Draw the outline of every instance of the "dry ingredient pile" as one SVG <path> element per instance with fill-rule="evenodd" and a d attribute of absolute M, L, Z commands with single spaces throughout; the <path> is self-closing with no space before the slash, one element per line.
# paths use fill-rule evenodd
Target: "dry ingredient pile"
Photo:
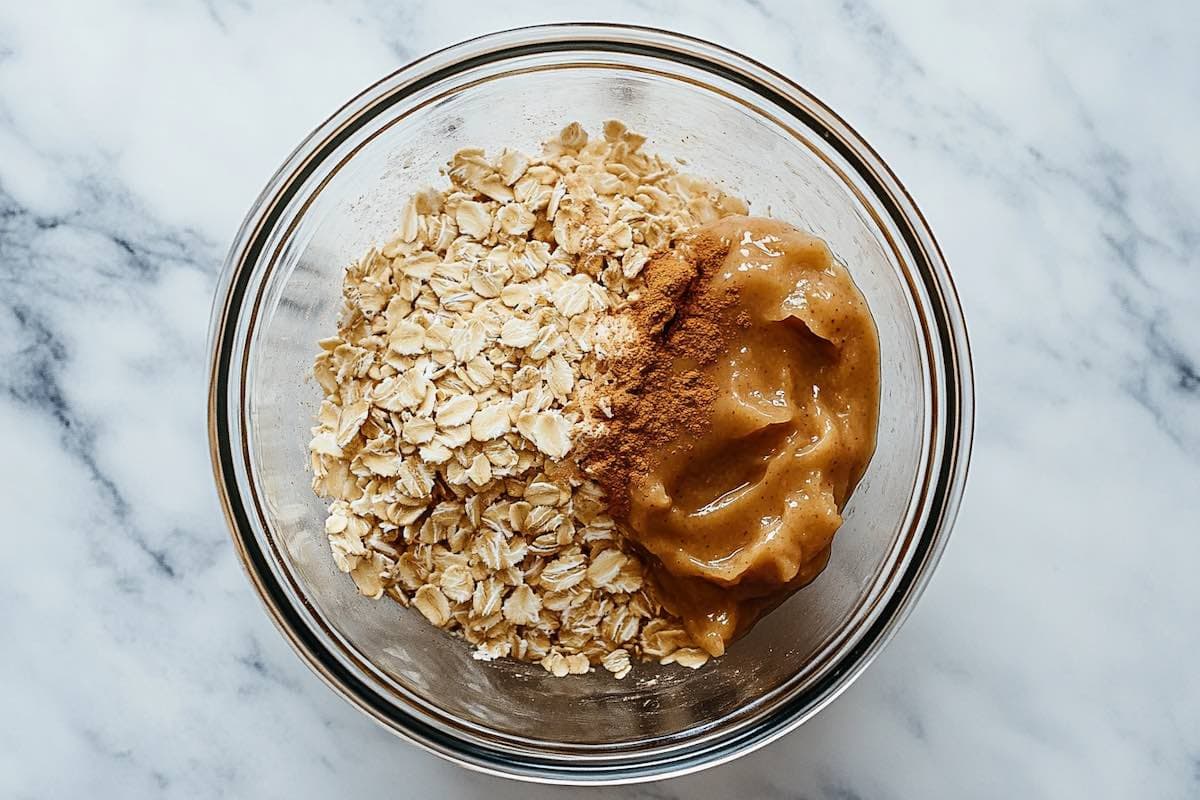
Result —
<path fill-rule="evenodd" d="M 709 658 L 656 597 L 642 556 L 620 535 L 600 486 L 576 468 L 572 451 L 614 413 L 600 388 L 612 358 L 637 335 L 624 310 L 645 291 L 643 269 L 655 254 L 671 247 L 691 229 L 748 210 L 744 202 L 640 149 L 645 139 L 611 120 L 592 138 L 575 122 L 534 156 L 507 150 L 490 156 L 480 149 L 461 149 L 447 166 L 448 189 L 420 191 L 405 205 L 394 240 L 346 269 L 338 334 L 321 342 L 313 373 L 325 393 L 310 446 L 314 490 L 329 501 L 326 531 L 336 563 L 368 598 L 388 596 L 473 644 L 477 659 L 512 658 L 539 663 L 555 676 L 584 673 L 599 664 L 620 679 L 642 657 L 697 668 Z"/>

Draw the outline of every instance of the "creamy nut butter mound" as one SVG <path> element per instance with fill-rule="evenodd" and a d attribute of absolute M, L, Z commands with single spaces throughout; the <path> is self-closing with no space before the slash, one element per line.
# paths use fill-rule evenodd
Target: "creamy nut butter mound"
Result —
<path fill-rule="evenodd" d="M 687 527 L 664 528 L 648 538 L 629 509 L 673 502 L 673 487 L 652 488 L 656 476 L 678 473 L 678 466 L 640 462 L 623 485 L 613 477 L 633 465 L 597 459 L 598 447 L 619 437 L 628 444 L 641 435 L 630 423 L 632 381 L 646 380 L 645 371 L 622 374 L 632 355 L 666 340 L 646 327 L 646 304 L 662 300 L 645 278 L 665 255 L 695 251 L 697 235 L 747 212 L 747 204 L 641 150 L 644 139 L 611 120 L 597 138 L 572 123 L 537 156 L 470 149 L 457 152 L 445 171 L 449 187 L 416 193 L 403 209 L 395 238 L 345 270 L 343 308 L 336 335 L 322 341 L 313 371 L 324 393 L 310 445 L 314 491 L 330 501 L 326 529 L 335 562 L 369 598 L 387 595 L 475 645 L 475 658 L 534 660 L 556 676 L 584 673 L 599 664 L 620 679 L 638 658 L 699 668 L 753 617 L 720 629 L 702 624 L 684 589 L 667 581 L 706 581 L 705 575 L 675 569 L 670 552 Z M 692 402 L 693 427 L 668 437 L 676 457 L 709 426 L 724 438 L 719 385 L 706 402 Z M 835 496 L 835 516 L 862 468 L 850 466 Z M 799 314 L 800 335 L 843 347 Z M 696 270 L 689 291 L 707 292 L 705 272 Z M 721 380 L 719 371 L 698 363 L 710 383 Z M 815 428 L 797 423 L 794 430 L 807 435 Z M 719 324 L 742 324 L 736 313 Z"/>

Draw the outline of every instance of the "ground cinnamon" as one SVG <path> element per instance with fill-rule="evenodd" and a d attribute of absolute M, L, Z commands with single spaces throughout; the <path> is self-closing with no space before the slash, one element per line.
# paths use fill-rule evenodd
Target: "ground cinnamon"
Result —
<path fill-rule="evenodd" d="M 601 392 L 607 396 L 612 418 L 580 443 L 577 452 L 579 466 L 605 490 L 613 517 L 622 518 L 628 514 L 630 482 L 645 476 L 653 467 L 652 456 L 684 433 L 702 435 L 710 422 L 709 412 L 719 390 L 702 371 L 722 353 L 730 339 L 731 321 L 728 311 L 736 305 L 737 294 L 713 287 L 712 276 L 722 266 L 730 244 L 711 234 L 701 233 L 673 249 L 659 253 L 644 267 L 645 287 L 624 313 L 629 315 L 637 335 L 611 362 Z"/>

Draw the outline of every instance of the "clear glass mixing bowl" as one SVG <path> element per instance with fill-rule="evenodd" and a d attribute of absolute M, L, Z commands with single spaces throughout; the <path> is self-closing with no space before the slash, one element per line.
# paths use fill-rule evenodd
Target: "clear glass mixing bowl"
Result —
<path fill-rule="evenodd" d="M 212 323 L 210 438 L 217 485 L 239 553 L 268 610 L 296 650 L 331 687 L 389 729 L 465 766 L 525 779 L 569 783 L 629 782 L 691 771 L 749 752 L 803 722 L 849 685 L 895 631 L 924 587 L 946 542 L 966 476 L 972 421 L 972 388 L 966 332 L 952 282 L 931 232 L 907 193 L 872 149 L 838 116 L 790 80 L 742 56 L 701 41 L 655 30 L 603 25 L 555 25 L 497 33 L 437 52 L 379 81 L 336 112 L 298 147 L 260 195 L 233 243 L 217 292 Z M 390 600 L 367 601 L 334 566 L 323 531 L 323 503 L 310 491 L 306 446 L 320 392 L 309 371 L 318 340 L 334 330 L 343 266 L 393 234 L 403 200 L 416 187 L 439 182 L 439 170 L 461 146 L 533 148 L 574 119 L 594 131 L 611 117 L 650 137 L 646 149 L 681 158 L 694 170 L 750 201 L 752 212 L 787 220 L 825 239 L 862 289 L 877 323 L 882 351 L 881 414 L 876 455 L 850 502 L 827 570 L 735 644 L 725 657 L 697 671 L 643 663 L 622 682 L 601 671 L 575 679 L 554 679 L 536 665 L 472 660 L 471 649 Z"/>

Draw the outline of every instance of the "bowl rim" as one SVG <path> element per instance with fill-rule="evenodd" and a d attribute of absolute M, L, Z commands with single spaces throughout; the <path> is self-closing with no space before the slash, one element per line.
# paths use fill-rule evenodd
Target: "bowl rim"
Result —
<path fill-rule="evenodd" d="M 256 199 L 232 243 L 216 289 L 210 323 L 208 421 L 210 452 L 218 496 L 241 563 L 272 619 L 294 650 L 327 685 L 385 728 L 450 761 L 480 772 L 541 783 L 607 785 L 645 781 L 685 774 L 720 764 L 768 744 L 815 715 L 853 682 L 895 634 L 925 588 L 944 549 L 965 488 L 974 428 L 973 370 L 966 324 L 953 280 L 929 225 L 906 189 L 875 150 L 829 107 L 786 76 L 728 48 L 694 37 L 646 26 L 582 22 L 521 27 L 482 35 L 433 52 L 379 79 L 338 108 L 295 148 Z M 240 321 L 255 269 L 295 193 L 344 140 L 379 114 L 418 91 L 467 69 L 530 54 L 597 50 L 622 52 L 676 61 L 733 82 L 787 110 L 823 136 L 863 179 L 918 262 L 912 266 L 928 295 L 932 326 L 944 363 L 930 366 L 933 380 L 942 368 L 945 419 L 933 421 L 933 434 L 944 431 L 938 472 L 931 481 L 929 511 L 906 569 L 866 632 L 815 685 L 783 702 L 766 717 L 724 736 L 702 737 L 698 743 L 657 749 L 652 760 L 635 753 L 603 760 L 565 761 L 553 754 L 516 756 L 508 747 L 487 748 L 382 700 L 378 692 L 328 649 L 287 594 L 254 534 L 254 525 L 242 495 L 236 458 L 249 455 L 239 413 L 230 414 L 230 386 L 241 387 L 240 376 L 232 376 Z M 374 96 L 378 88 L 395 84 L 384 98 Z"/>

